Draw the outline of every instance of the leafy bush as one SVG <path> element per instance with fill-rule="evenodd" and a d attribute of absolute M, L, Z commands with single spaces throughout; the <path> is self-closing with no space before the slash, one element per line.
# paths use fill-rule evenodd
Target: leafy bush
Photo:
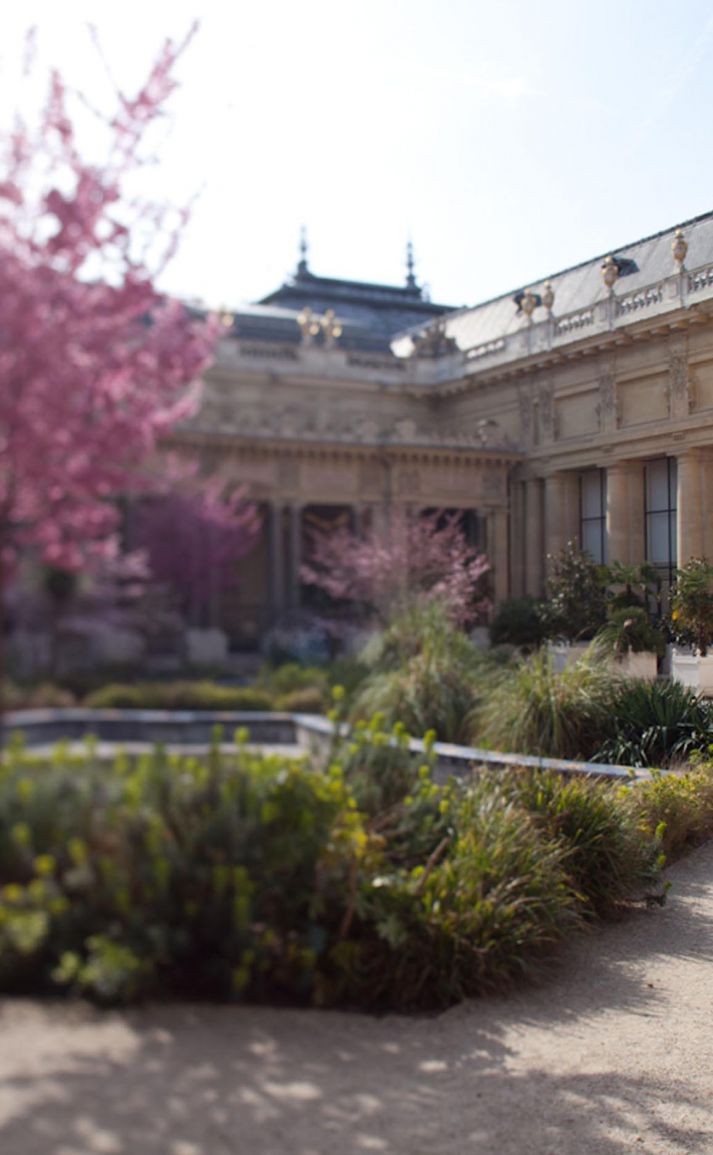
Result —
<path fill-rule="evenodd" d="M 713 764 L 708 761 L 699 764 L 683 774 L 656 774 L 648 781 L 639 783 L 635 790 L 630 791 L 626 800 L 628 809 L 642 828 L 650 835 L 656 835 L 661 841 L 667 860 L 675 860 L 687 850 L 713 836 Z"/>
<path fill-rule="evenodd" d="M 273 705 L 276 710 L 292 713 L 311 714 L 324 714 L 327 709 L 327 702 L 325 692 L 314 686 L 293 690 L 276 698 Z"/>
<path fill-rule="evenodd" d="M 257 682 L 258 687 L 271 695 L 282 696 L 298 691 L 309 689 L 316 689 L 324 693 L 327 689 L 328 679 L 325 669 L 321 667 L 311 666 L 303 666 L 296 662 L 291 662 L 272 668 L 265 665 L 260 672 Z"/>
<path fill-rule="evenodd" d="M 548 558 L 551 569 L 548 585 L 549 599 L 545 608 L 545 623 L 548 637 L 561 639 L 572 642 L 591 639 L 606 620 L 606 572 L 604 568 L 596 565 L 588 554 L 578 549 L 572 541 L 557 556 Z"/>
<path fill-rule="evenodd" d="M 387 725 L 402 724 L 411 732 L 418 734 L 433 729 L 441 740 L 460 741 L 467 737 L 467 718 L 474 705 L 482 698 L 502 667 L 485 652 L 473 645 L 465 633 L 452 624 L 443 609 L 432 603 L 396 616 L 383 633 L 374 638 L 365 651 L 365 660 L 370 660 L 374 673 L 362 683 L 353 705 L 352 714 L 353 719 L 366 719 L 377 713 L 383 715 Z"/>
<path fill-rule="evenodd" d="M 617 689 L 612 705 L 612 733 L 594 756 L 596 760 L 640 767 L 658 767 L 689 758 L 694 751 L 704 749 L 713 739 L 713 713 L 710 705 L 689 689 L 674 681 L 649 682 L 625 679 Z"/>
<path fill-rule="evenodd" d="M 671 617 L 673 634 L 680 643 L 692 645 L 701 656 L 705 656 L 709 647 L 713 642 L 713 565 L 704 558 L 691 558 L 682 568 L 676 571 L 676 579 L 671 600 Z"/>
<path fill-rule="evenodd" d="M 660 868 L 659 847 L 653 826 L 651 839 L 643 839 L 629 809 L 622 805 L 622 789 L 579 777 L 568 779 L 553 773 L 522 772 L 508 777 L 507 788 L 542 825 L 548 837 L 566 846 L 567 852 L 564 864 L 573 889 L 583 897 L 591 913 L 601 916 L 607 915 L 618 905 L 656 888 Z"/>
<path fill-rule="evenodd" d="M 224 686 L 205 682 L 194 682 L 110 684 L 89 694 L 84 704 L 91 708 L 157 709 L 166 710 L 268 711 L 273 708 L 272 700 L 266 692 L 249 687 Z"/>
<path fill-rule="evenodd" d="M 567 759 L 590 758 L 613 733 L 612 702 L 620 679 L 592 656 L 587 655 L 561 673 L 555 673 L 550 656 L 543 650 L 521 661 L 498 682 L 481 708 L 475 710 L 469 720 L 472 741 L 485 741 L 495 749 Z"/>
<path fill-rule="evenodd" d="M 32 686 L 20 686 L 10 683 L 6 683 L 2 692 L 1 699 L 5 708 L 12 710 L 51 708 L 65 708 L 74 706 L 76 702 L 74 695 L 69 690 L 51 683 L 42 683 Z"/>
<path fill-rule="evenodd" d="M 615 656 L 620 657 L 630 652 L 639 653 L 648 651 L 658 654 L 663 654 L 665 642 L 662 632 L 653 625 L 645 609 L 639 606 L 618 607 L 611 611 L 607 622 L 596 635 L 596 640 L 611 651 Z"/>
<path fill-rule="evenodd" d="M 545 623 L 544 606 L 541 600 L 528 596 L 504 600 L 499 606 L 489 626 L 490 645 L 513 645 L 526 650 L 537 648 L 546 639 L 547 631 Z"/>
<path fill-rule="evenodd" d="M 112 768 L 95 762 L 91 743 L 82 757 L 59 746 L 52 761 L 12 746 L 0 770 L 0 986 L 4 991 L 74 989 L 106 1003 L 160 995 L 411 1007 L 444 1006 L 466 995 L 507 984 L 532 966 L 592 910 L 599 912 L 657 882 L 657 840 L 639 811 L 616 810 L 609 798 L 534 776 L 513 786 L 485 773 L 470 785 L 436 786 L 431 779 L 432 738 L 423 757 L 411 756 L 403 728 L 387 733 L 376 720 L 352 736 L 326 772 L 301 761 L 254 755 L 243 745 L 229 755 L 214 747 L 206 758 L 167 756 L 163 750 L 135 759 L 120 755 Z"/>

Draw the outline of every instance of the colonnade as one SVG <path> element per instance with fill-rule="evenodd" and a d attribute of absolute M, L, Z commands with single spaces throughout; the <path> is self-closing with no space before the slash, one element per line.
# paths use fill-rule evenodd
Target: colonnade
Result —
<path fill-rule="evenodd" d="M 546 557 L 556 555 L 569 540 L 579 540 L 581 531 L 581 480 L 584 469 L 568 469 L 516 482 L 511 487 L 510 573 L 512 595 L 539 595 L 543 592 L 546 576 Z M 657 453 L 649 458 L 632 458 L 609 463 L 604 468 L 606 479 L 605 530 L 608 562 L 639 564 L 647 559 L 646 507 L 646 462 L 665 456 Z M 713 483 L 713 451 L 702 448 L 688 448 L 668 457 L 676 461 L 675 503 L 672 495 L 671 509 L 675 511 L 675 564 L 681 565 L 690 557 L 705 556 L 713 560 Z"/>
<path fill-rule="evenodd" d="M 274 500 L 266 507 L 265 530 L 267 546 L 267 580 L 270 617 L 274 620 L 286 611 L 300 608 L 302 598 L 300 570 L 303 565 L 305 513 L 309 508 L 308 504 L 285 500 Z M 509 581 L 509 567 L 508 512 L 506 507 L 479 513 L 484 523 L 484 541 L 480 544 L 490 561 L 495 601 L 508 597 Z M 361 505 L 345 506 L 340 503 L 332 508 L 350 510 L 352 526 L 363 531 L 370 525 L 386 528 L 387 516 L 384 505 Z"/>

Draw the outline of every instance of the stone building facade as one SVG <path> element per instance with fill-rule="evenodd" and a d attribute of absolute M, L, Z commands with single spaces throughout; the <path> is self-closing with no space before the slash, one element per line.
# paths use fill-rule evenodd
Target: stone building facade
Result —
<path fill-rule="evenodd" d="M 199 413 L 175 438 L 247 487 L 265 511 L 263 538 L 242 579 L 240 601 L 228 631 L 248 641 L 304 598 L 298 572 L 309 526 L 348 516 L 354 525 L 383 521 L 391 507 L 458 509 L 467 512 L 473 537 L 491 558 L 495 598 L 543 591 L 547 555 L 575 538 L 598 560 L 653 561 L 665 577 L 689 556 L 713 553 L 713 335 L 713 214 L 708 214 L 472 308 L 453 310 L 429 302 L 416 282 L 411 259 L 403 288 L 318 278 L 309 269 L 304 251 L 294 279 L 261 302 L 225 316 L 225 331 Z"/>

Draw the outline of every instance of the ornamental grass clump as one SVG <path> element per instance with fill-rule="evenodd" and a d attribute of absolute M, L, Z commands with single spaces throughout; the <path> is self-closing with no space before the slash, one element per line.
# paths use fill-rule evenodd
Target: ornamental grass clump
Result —
<path fill-rule="evenodd" d="M 379 712 L 389 726 L 401 722 L 411 733 L 420 734 L 433 729 L 440 740 L 459 742 L 467 739 L 468 729 L 467 719 L 475 704 L 481 701 L 503 668 L 484 651 L 478 649 L 462 631 L 450 621 L 444 608 L 432 603 L 413 607 L 409 611 L 395 616 L 385 631 L 374 639 L 365 652 L 365 660 L 371 664 L 373 672 L 363 683 L 353 703 L 351 717 L 356 720 L 369 718 Z"/>
<path fill-rule="evenodd" d="M 551 658 L 544 649 L 512 666 L 505 677 L 498 681 L 480 709 L 474 710 L 468 721 L 472 741 L 486 741 L 493 749 L 566 759 L 589 759 L 613 732 L 612 705 L 620 679 L 598 660 L 595 654 L 587 655 L 561 672 L 555 672 Z"/>

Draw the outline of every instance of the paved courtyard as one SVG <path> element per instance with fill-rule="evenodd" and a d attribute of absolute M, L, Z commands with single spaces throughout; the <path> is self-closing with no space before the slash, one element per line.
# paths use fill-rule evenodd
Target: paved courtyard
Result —
<path fill-rule="evenodd" d="M 709 1155 L 713 1150 L 713 843 L 673 869 L 674 890 L 665 910 L 641 911 L 622 922 L 596 931 L 567 951 L 545 982 L 509 997 L 479 1000 L 436 1017 L 383 1017 L 260 1008 L 169 1006 L 101 1014 L 88 1007 L 7 1000 L 0 1004 L 0 1152 L 4 1155 L 359 1155 L 377 1151 L 392 1155 L 597 1155 L 632 1152 L 654 1155 Z"/>

